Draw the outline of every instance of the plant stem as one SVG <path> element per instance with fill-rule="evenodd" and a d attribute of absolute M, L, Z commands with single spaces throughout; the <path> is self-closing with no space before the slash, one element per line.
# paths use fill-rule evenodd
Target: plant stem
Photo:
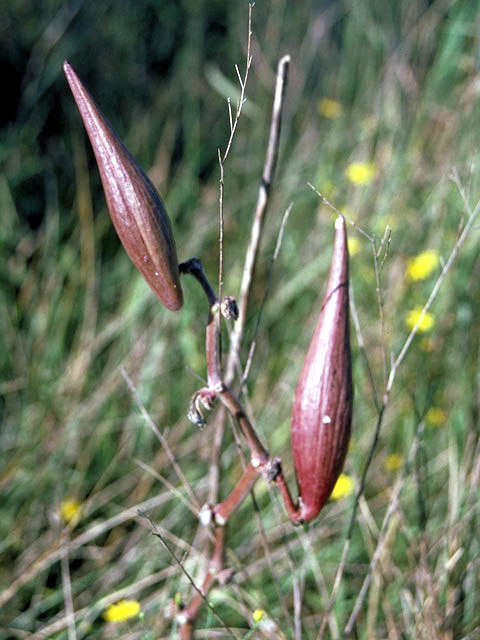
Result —
<path fill-rule="evenodd" d="M 212 503 L 217 502 L 220 473 L 219 460 L 223 440 L 225 411 L 229 412 L 237 421 L 250 449 L 251 459 L 237 485 L 225 501 L 212 509 L 215 527 L 215 543 L 207 574 L 200 590 L 182 613 L 187 615 L 181 624 L 181 639 L 186 640 L 192 638 L 194 620 L 206 594 L 218 577 L 215 568 L 221 558 L 220 566 L 223 566 L 223 556 L 226 521 L 250 491 L 261 473 L 268 481 L 274 481 L 280 488 L 289 517 L 295 522 L 299 522 L 299 509 L 292 499 L 278 459 L 271 460 L 241 404 L 227 386 L 232 382 L 244 329 L 250 288 L 261 238 L 265 214 L 273 180 L 278 151 L 284 96 L 290 57 L 285 55 L 278 63 L 276 87 L 268 146 L 251 235 L 247 253 L 241 290 L 240 318 L 236 323 L 229 350 L 225 382 L 220 372 L 220 316 L 219 301 L 208 281 L 199 260 L 193 258 L 179 266 L 181 273 L 189 273 L 197 279 L 206 294 L 209 306 L 209 312 L 206 333 L 206 349 L 208 393 L 218 396 L 223 406 L 217 417 L 213 446 L 212 461 L 210 473 L 210 499 Z M 221 296 L 223 281 L 223 166 L 230 148 L 244 101 L 244 93 L 251 61 L 250 48 L 251 26 L 251 5 L 249 5 L 249 32 L 245 78 L 240 80 L 242 95 L 233 121 L 230 108 L 231 133 L 224 156 L 218 155 L 221 173 L 220 190 L 220 250 L 219 291 Z"/>
<path fill-rule="evenodd" d="M 242 405 L 224 382 L 221 376 L 219 358 L 220 312 L 218 300 L 206 276 L 200 260 L 196 258 L 192 258 L 179 266 L 180 272 L 189 274 L 196 278 L 206 294 L 209 305 L 209 313 L 206 331 L 206 350 L 207 370 L 208 390 L 215 393 L 229 412 L 237 421 L 250 449 L 252 457 L 252 463 L 256 469 L 269 462 L 269 454 L 261 442 Z"/>
<path fill-rule="evenodd" d="M 216 505 L 213 511 L 215 523 L 222 526 L 250 491 L 258 478 L 258 469 L 250 462 L 247 466 L 240 479 L 227 499 L 220 504 Z"/>
<path fill-rule="evenodd" d="M 253 487 L 260 474 L 268 481 L 273 481 L 279 486 L 287 512 L 292 522 L 299 523 L 301 510 L 298 505 L 294 503 L 282 472 L 280 461 L 277 457 L 272 459 L 262 443 L 239 400 L 226 385 L 221 375 L 219 346 L 220 338 L 220 307 L 218 299 L 207 278 L 200 260 L 194 257 L 179 265 L 180 273 L 192 275 L 200 284 L 207 298 L 209 309 L 206 331 L 206 355 L 208 387 L 200 390 L 197 396 L 210 400 L 217 396 L 225 408 L 238 423 L 244 436 L 250 451 L 251 459 L 234 489 L 223 502 L 212 507 L 208 504 L 204 510 L 207 515 L 206 523 L 213 520 L 215 531 L 215 540 L 212 554 L 203 583 L 185 609 L 180 612 L 178 618 L 181 629 L 181 640 L 191 639 L 193 632 L 194 620 L 209 590 L 217 581 L 224 582 L 230 573 L 223 568 L 223 561 L 225 538 L 225 525 L 229 517 L 243 501 Z"/>
<path fill-rule="evenodd" d="M 251 287 L 266 215 L 268 203 L 274 178 L 280 138 L 282 114 L 290 60 L 290 55 L 285 55 L 278 61 L 275 92 L 272 111 L 269 138 L 251 231 L 244 264 L 239 300 L 239 317 L 235 323 L 231 337 L 224 379 L 229 386 L 233 381 L 235 368 L 238 361 L 239 352 L 243 336 Z M 225 411 L 221 409 L 217 415 L 210 467 L 210 501 L 215 503 L 218 499 L 218 491 L 220 472 L 218 462 L 222 446 L 224 433 Z M 223 186 L 221 182 L 221 193 L 223 199 Z M 224 163 L 220 162 L 221 171 Z"/>

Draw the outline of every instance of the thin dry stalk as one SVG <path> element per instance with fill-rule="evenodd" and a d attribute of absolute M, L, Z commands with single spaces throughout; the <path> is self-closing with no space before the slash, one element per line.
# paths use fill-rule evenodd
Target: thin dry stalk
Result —
<path fill-rule="evenodd" d="M 193 515 L 198 516 L 198 506 L 192 505 L 190 501 L 186 499 L 184 495 L 170 482 L 161 474 L 154 469 L 150 466 L 146 464 L 140 459 L 134 458 L 133 461 L 143 470 L 149 474 L 164 485 L 164 487 L 174 495 L 179 501 L 183 503 L 186 508 L 190 510 Z"/>
<path fill-rule="evenodd" d="M 68 632 L 68 640 L 75 640 L 77 639 L 75 624 L 75 613 L 73 603 L 71 582 L 68 550 L 66 550 L 61 559 L 61 563 L 62 583 L 66 616 Z"/>
<path fill-rule="evenodd" d="M 410 347 L 413 340 L 426 314 L 429 310 L 433 303 L 452 265 L 469 234 L 472 228 L 480 210 L 480 202 L 478 202 L 473 211 L 465 197 L 460 185 L 456 183 L 463 200 L 468 216 L 467 221 L 449 256 L 447 261 L 443 267 L 431 293 L 421 312 L 415 325 L 412 329 L 391 368 L 389 378 L 387 385 L 387 391 L 390 392 L 395 377 L 398 369 Z"/>
<path fill-rule="evenodd" d="M 144 577 L 139 580 L 111 593 L 86 607 L 75 612 L 75 619 L 79 622 L 87 624 L 94 619 L 108 606 L 124 598 L 133 596 L 140 593 L 144 590 L 163 582 L 170 577 L 175 576 L 178 571 L 176 566 L 172 565 L 159 571 Z M 28 636 L 30 640 L 44 640 L 63 630 L 68 627 L 68 614 L 65 615 Z"/>
<path fill-rule="evenodd" d="M 313 531 L 312 529 L 307 533 L 305 530 L 301 531 L 297 534 L 306 553 L 306 558 L 313 575 L 318 591 L 324 601 L 328 601 L 329 597 L 326 582 L 321 568 L 314 550 L 312 535 Z M 338 640 L 339 636 L 339 630 L 337 621 L 333 611 L 329 615 L 329 627 L 332 640 Z"/>
<path fill-rule="evenodd" d="M 365 370 L 366 370 L 372 395 L 372 399 L 377 413 L 380 409 L 380 406 L 373 373 L 367 353 L 359 319 L 355 303 L 355 296 L 353 287 L 350 283 L 349 294 L 350 310 L 355 330 L 358 345 L 361 356 L 364 362 Z"/>
<path fill-rule="evenodd" d="M 69 541 L 67 533 L 62 533 L 53 543 L 49 549 L 45 551 L 15 578 L 9 586 L 0 593 L 0 608 L 10 600 L 21 588 L 32 580 L 40 573 L 61 559 L 66 551 L 70 551 L 88 544 L 106 532 L 128 521 L 138 517 L 138 511 L 148 511 L 171 500 L 171 494 L 166 492 L 142 502 L 130 508 L 124 510 L 118 514 L 100 523 L 94 524 L 84 532 Z M 193 551 L 189 545 L 169 532 L 164 530 L 163 535 L 170 538 L 175 544 L 188 552 Z"/>
<path fill-rule="evenodd" d="M 381 335 L 383 374 L 383 385 L 386 386 L 387 376 L 387 343 L 385 326 L 384 309 L 383 299 L 380 281 L 380 268 L 378 260 L 381 248 L 377 250 L 376 242 L 376 238 L 371 238 L 371 241 L 373 256 L 375 277 L 376 281 L 376 288 L 377 302 L 379 313 L 381 329 Z M 384 260 L 386 259 L 387 253 L 385 253 Z"/>
<path fill-rule="evenodd" d="M 293 204 L 292 202 L 288 207 L 283 216 L 277 238 L 275 249 L 268 270 L 264 294 L 260 306 L 257 317 L 257 321 L 252 338 L 245 368 L 241 379 L 242 391 L 244 394 L 246 391 L 246 384 L 255 352 L 257 341 L 257 337 L 264 308 L 270 291 L 273 274 L 273 269 L 278 258 L 283 238 L 284 232 Z"/>
<path fill-rule="evenodd" d="M 229 154 L 231 147 L 246 98 L 245 93 L 250 68 L 252 63 L 251 48 L 252 29 L 251 29 L 253 4 L 249 4 L 248 17 L 248 27 L 247 44 L 246 63 L 243 78 L 241 77 L 237 64 L 235 67 L 240 86 L 240 94 L 236 108 L 234 119 L 232 115 L 230 99 L 228 105 L 230 128 L 230 135 L 223 156 L 219 148 L 218 151 L 218 158 L 220 170 L 219 191 L 219 277 L 218 289 L 220 301 L 222 299 L 223 283 L 223 252 L 224 230 L 224 208 L 223 204 L 224 184 L 224 165 Z"/>
<path fill-rule="evenodd" d="M 269 139 L 266 155 L 249 242 L 247 248 L 238 303 L 239 315 L 230 338 L 230 344 L 226 363 L 224 379 L 227 385 L 232 383 L 239 352 L 243 337 L 250 293 L 257 258 L 264 226 L 265 216 L 271 191 L 278 154 L 284 98 L 290 60 L 290 56 L 286 55 L 279 60 L 277 71 L 275 93 L 272 111 Z M 215 504 L 218 500 L 219 494 L 219 481 L 220 475 L 219 462 L 223 441 L 226 412 L 222 408 L 218 411 L 214 426 L 214 435 L 209 476 L 209 501 Z M 223 204 L 221 210 L 221 224 L 223 224 Z M 221 185 L 221 199 L 223 203 L 223 186 Z M 221 162 L 221 175 L 223 175 L 223 162 Z"/>
<path fill-rule="evenodd" d="M 147 515 L 142 513 L 141 515 L 147 519 L 151 524 L 154 535 L 159 538 L 165 548 L 186 577 L 195 591 L 196 595 L 178 617 L 181 628 L 181 636 L 182 640 L 191 638 L 193 630 L 193 622 L 200 607 L 204 602 L 231 638 L 238 639 L 214 607 L 208 602 L 206 595 L 214 582 L 218 577 L 218 572 L 223 571 L 223 532 L 220 527 L 216 532 L 216 539 L 211 561 L 201 588 L 198 587 L 189 573 L 185 568 L 183 563 L 177 556 L 153 522 Z"/>
<path fill-rule="evenodd" d="M 271 552 L 263 524 L 260 516 L 259 509 L 254 496 L 254 490 L 252 489 L 252 494 L 256 521 L 260 539 L 265 558 L 275 589 L 280 606 L 284 617 L 292 631 L 295 629 L 294 622 L 289 611 L 285 597 L 282 591 L 281 584 L 274 562 L 274 559 Z M 291 554 L 288 545 L 287 537 L 283 534 L 284 539 L 284 543 L 287 549 L 287 556 L 293 576 L 295 576 L 291 561 Z"/>
<path fill-rule="evenodd" d="M 197 511 L 200 509 L 200 504 L 185 476 L 180 466 L 177 462 L 174 454 L 165 438 L 151 417 L 146 408 L 141 400 L 136 388 L 124 367 L 121 367 L 121 373 L 137 405 L 141 412 L 142 416 L 150 427 L 162 446 L 171 464 L 190 499 L 191 503 Z"/>
<path fill-rule="evenodd" d="M 290 61 L 290 55 L 285 55 L 280 60 L 277 67 L 276 86 L 271 121 L 269 138 L 266 155 L 251 232 L 246 254 L 239 299 L 239 315 L 230 339 L 230 346 L 226 364 L 225 377 L 226 382 L 230 384 L 233 378 L 236 363 L 243 336 L 250 292 L 266 214 L 269 198 L 271 191 L 278 154 L 284 98 Z"/>
<path fill-rule="evenodd" d="M 283 540 L 283 547 L 285 550 L 285 555 L 292 581 L 292 586 L 294 610 L 293 621 L 288 611 L 286 613 L 286 618 L 290 625 L 295 638 L 298 640 L 302 639 L 302 603 L 303 587 L 300 583 L 304 583 L 305 573 L 304 567 L 300 567 L 302 576 L 300 581 L 298 577 L 298 568 L 293 558 L 291 544 L 283 518 L 283 513 L 281 513 L 274 493 L 271 489 L 272 503 L 277 512 L 277 520 L 280 524 L 281 536 Z M 275 579 L 276 575 L 273 566 L 269 566 L 273 559 L 269 550 L 268 555 L 269 567 L 271 575 Z M 297 533 L 299 540 L 301 536 Z"/>
<path fill-rule="evenodd" d="M 245 93 L 249 71 L 252 63 L 251 48 L 252 28 L 251 30 L 252 20 L 252 14 L 253 4 L 250 3 L 248 9 L 248 29 L 247 42 L 246 65 L 244 74 L 242 78 L 237 64 L 235 68 L 240 86 L 241 90 L 239 98 L 236 107 L 235 118 L 232 120 L 231 105 L 228 101 L 230 128 L 230 135 L 224 152 L 221 158 L 222 164 L 225 163 L 230 151 L 242 110 L 244 104 L 246 100 Z"/>

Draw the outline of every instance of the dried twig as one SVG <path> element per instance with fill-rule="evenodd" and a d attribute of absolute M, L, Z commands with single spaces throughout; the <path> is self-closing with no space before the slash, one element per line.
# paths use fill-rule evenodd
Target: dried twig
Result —
<path fill-rule="evenodd" d="M 263 311 L 267 299 L 269 294 L 273 275 L 273 269 L 279 254 L 286 224 L 288 220 L 293 204 L 290 204 L 284 214 L 278 234 L 275 249 L 268 270 L 265 289 L 264 293 L 257 316 L 257 320 L 250 346 L 247 360 L 241 381 L 242 387 L 242 391 L 247 380 L 257 344 L 257 338 Z"/>
<path fill-rule="evenodd" d="M 149 414 L 139 396 L 135 386 L 124 367 L 121 367 L 121 373 L 143 417 L 146 421 L 159 441 L 183 486 L 190 499 L 191 503 L 197 510 L 200 508 L 200 504 L 185 476 L 180 466 L 177 462 L 175 456 L 169 446 L 167 441 Z"/>
<path fill-rule="evenodd" d="M 226 363 L 224 379 L 227 384 L 232 384 L 235 368 L 243 336 L 251 286 L 266 214 L 269 197 L 271 192 L 278 153 L 284 97 L 290 60 L 290 56 L 286 55 L 281 58 L 278 64 L 275 93 L 272 114 L 269 139 L 266 155 L 249 242 L 246 253 L 239 299 L 238 303 L 239 315 L 230 338 L 230 344 Z M 226 412 L 222 408 L 218 411 L 214 426 L 214 435 L 209 476 L 209 501 L 213 503 L 218 502 L 220 473 L 219 466 L 220 453 L 223 441 Z"/>
<path fill-rule="evenodd" d="M 290 60 L 290 56 L 286 55 L 281 58 L 278 64 L 275 94 L 272 112 L 269 140 L 257 201 L 256 208 L 244 265 L 239 300 L 239 316 L 230 340 L 230 347 L 226 364 L 225 379 L 229 385 L 232 381 L 236 362 L 243 336 L 251 286 L 262 233 L 265 216 L 274 176 L 278 153 L 284 97 Z"/>
<path fill-rule="evenodd" d="M 388 529 L 391 519 L 398 509 L 400 496 L 407 479 L 407 471 L 415 457 L 418 449 L 423 429 L 422 425 L 419 425 L 416 436 L 409 453 L 407 463 L 404 467 L 403 475 L 395 484 L 386 514 L 385 514 L 377 544 L 366 575 L 356 599 L 354 607 L 345 627 L 343 633 L 344 636 L 351 633 L 352 629 L 368 590 L 370 584 L 378 563 L 382 555 L 387 536 Z"/>
<path fill-rule="evenodd" d="M 88 544 L 106 532 L 130 520 L 137 518 L 139 510 L 148 511 L 171 500 L 171 493 L 167 492 L 148 499 L 139 504 L 127 509 L 108 519 L 93 525 L 70 541 L 64 532 L 54 541 L 49 549 L 45 551 L 33 562 L 18 575 L 0 594 L 0 607 L 10 600 L 21 588 L 32 580 L 40 573 L 61 559 L 65 552 L 76 549 Z M 168 532 L 163 534 L 170 536 L 179 546 L 183 546 L 187 551 L 191 551 L 191 547 L 182 540 L 177 538 Z"/>
<path fill-rule="evenodd" d="M 231 103 L 228 99 L 228 106 L 230 129 L 230 135 L 223 155 L 218 149 L 218 158 L 220 170 L 219 191 L 219 282 L 218 284 L 219 298 L 222 299 L 223 284 L 223 250 L 224 228 L 224 209 L 223 204 L 224 182 L 224 165 L 230 151 L 237 127 L 242 111 L 243 106 L 246 100 L 245 93 L 250 68 L 252 63 L 251 48 L 251 43 L 252 31 L 251 29 L 253 4 L 249 4 L 248 21 L 247 49 L 245 70 L 242 78 L 237 65 L 235 67 L 240 86 L 240 94 L 235 112 L 235 118 L 232 117 Z"/>
<path fill-rule="evenodd" d="M 69 563 L 69 557 L 68 550 L 65 550 L 65 552 L 62 556 L 61 563 L 62 583 L 68 632 L 68 640 L 76 640 L 75 615 L 73 603 L 71 581 Z"/>
<path fill-rule="evenodd" d="M 152 533 L 161 540 L 162 544 L 174 560 L 186 577 L 196 592 L 200 603 L 204 602 L 229 635 L 235 639 L 237 638 L 217 611 L 209 602 L 205 595 L 208 591 L 209 584 L 214 578 L 213 564 L 215 561 L 218 566 L 222 563 L 221 558 L 218 558 L 218 552 L 214 553 L 212 561 L 201 590 L 196 584 L 190 574 L 185 568 L 181 560 L 179 560 L 175 553 L 171 548 L 152 520 L 146 513 L 139 511 L 139 515 L 148 520 L 152 528 Z M 190 638 L 190 623 L 197 611 L 200 605 L 193 607 L 192 603 L 197 604 L 197 598 L 190 604 L 192 611 L 188 616 L 188 607 L 178 616 L 180 625 L 183 629 L 181 637 Z M 223 544 L 219 543 L 218 547 L 223 548 Z M 183 634 L 187 631 L 187 635 Z"/>

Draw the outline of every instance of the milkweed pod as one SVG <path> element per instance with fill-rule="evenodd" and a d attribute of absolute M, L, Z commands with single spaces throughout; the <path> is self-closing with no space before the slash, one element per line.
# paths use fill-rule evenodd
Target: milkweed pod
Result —
<path fill-rule="evenodd" d="M 176 310 L 182 306 L 183 302 L 175 244 L 169 219 L 160 197 L 149 179 L 117 136 L 84 86 L 69 63 L 65 60 L 63 68 L 79 110 L 96 158 L 109 211 L 119 237 L 128 255 L 161 302 L 169 309 Z"/>
<path fill-rule="evenodd" d="M 331 493 L 343 466 L 350 436 L 353 396 L 349 334 L 348 257 L 347 238 L 344 218 L 340 216 L 336 219 L 333 255 L 327 288 L 316 327 L 298 382 L 293 404 L 291 437 L 293 457 L 300 497 L 298 521 L 304 522 L 313 519 L 321 510 Z"/>

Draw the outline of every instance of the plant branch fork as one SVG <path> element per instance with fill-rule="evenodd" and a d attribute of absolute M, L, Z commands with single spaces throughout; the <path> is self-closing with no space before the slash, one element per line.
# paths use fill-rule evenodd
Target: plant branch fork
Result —
<path fill-rule="evenodd" d="M 218 526 L 224 526 L 230 516 L 248 494 L 260 475 L 270 482 L 275 482 L 280 489 L 288 515 L 294 523 L 300 523 L 300 511 L 299 504 L 293 501 L 282 471 L 280 459 L 271 457 L 260 439 L 240 402 L 224 381 L 221 374 L 219 349 L 221 316 L 225 306 L 219 302 L 207 278 L 199 259 L 193 258 L 179 265 L 180 273 L 192 275 L 200 284 L 207 298 L 209 308 L 206 332 L 207 385 L 195 393 L 190 404 L 189 419 L 198 426 L 205 426 L 205 420 L 200 408 L 211 409 L 217 398 L 239 425 L 251 453 L 250 461 L 233 491 L 223 502 L 214 506 L 205 505 L 199 514 L 203 524 L 213 523 Z"/>

